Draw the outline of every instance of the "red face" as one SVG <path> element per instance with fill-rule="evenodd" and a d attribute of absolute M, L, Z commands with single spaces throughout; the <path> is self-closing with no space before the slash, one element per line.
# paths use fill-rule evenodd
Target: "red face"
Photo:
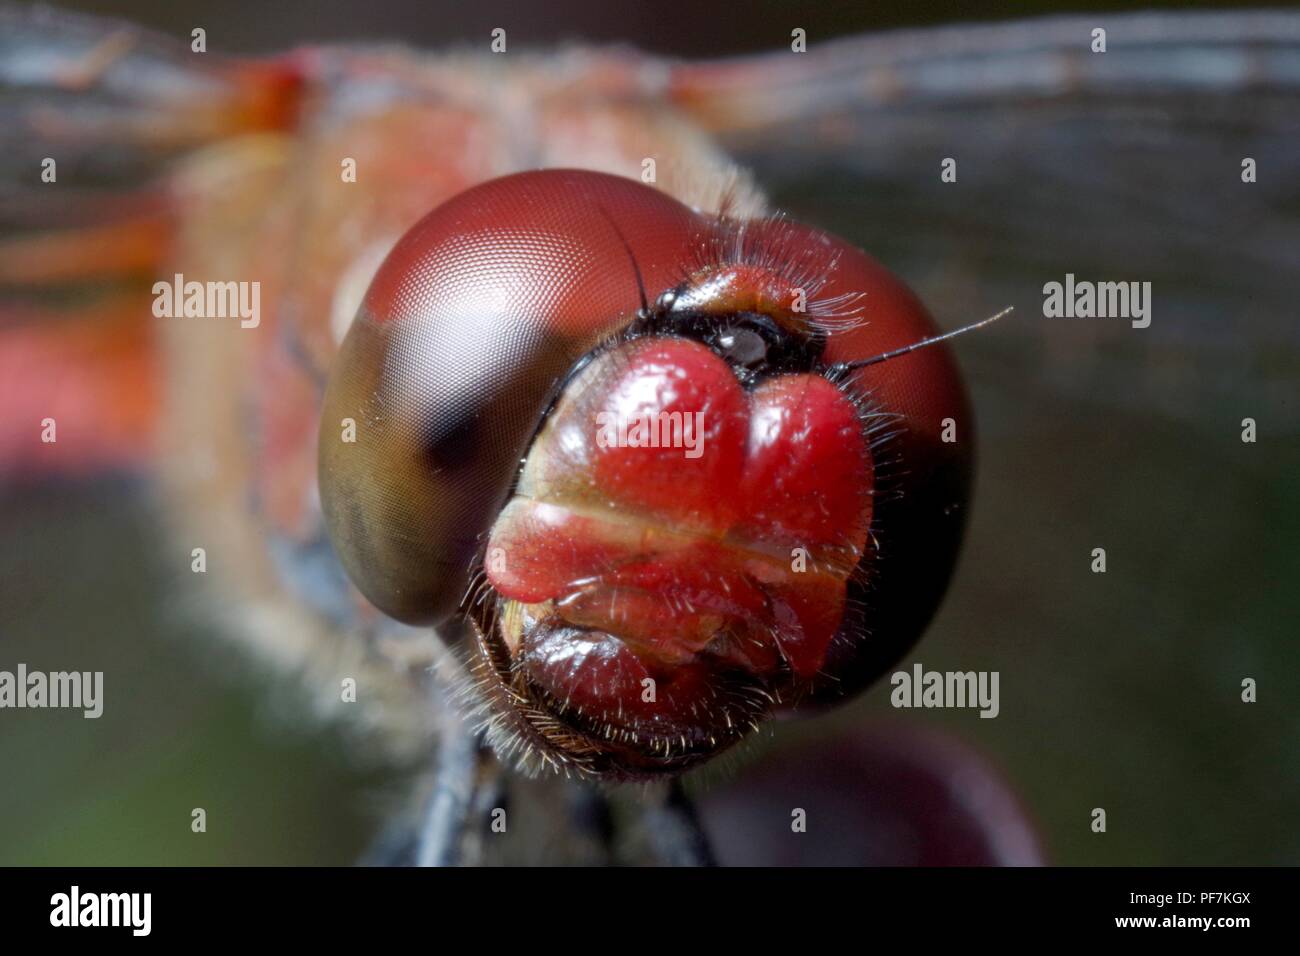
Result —
<path fill-rule="evenodd" d="M 961 538 L 973 426 L 947 350 L 931 347 L 855 372 L 841 366 L 933 336 L 935 329 L 919 302 L 879 265 L 837 239 L 779 219 L 741 223 L 697 214 L 650 187 L 598 173 L 551 171 L 506 177 L 470 190 L 427 216 L 404 237 L 379 271 L 343 347 L 327 394 L 321 437 L 321 490 L 332 537 L 357 587 L 381 609 L 409 623 L 468 619 L 495 742 L 524 760 L 581 773 L 640 776 L 680 770 L 727 748 L 776 708 L 808 706 L 852 694 L 894 662 L 917 637 L 942 595 Z M 356 442 L 339 441 L 340 421 L 356 421 Z"/>

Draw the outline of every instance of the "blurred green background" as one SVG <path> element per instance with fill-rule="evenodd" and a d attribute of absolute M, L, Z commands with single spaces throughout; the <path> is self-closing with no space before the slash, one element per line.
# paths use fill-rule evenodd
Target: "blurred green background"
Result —
<path fill-rule="evenodd" d="M 1156 339 L 1063 327 L 1052 345 L 1034 315 L 1045 270 L 1041 255 L 973 255 L 981 224 L 955 215 L 910 220 L 907 187 L 869 177 L 840 181 L 833 163 L 821 176 L 762 175 L 778 206 L 861 243 L 913 284 L 947 326 L 979 317 L 1010 301 L 1032 311 L 1023 321 L 961 342 L 958 350 L 981 422 L 980 468 L 966 552 L 940 616 L 906 664 L 1001 671 L 1002 716 L 991 721 L 963 711 L 912 712 L 905 719 L 947 727 L 999 764 L 1029 808 L 1053 862 L 1075 864 L 1231 864 L 1300 862 L 1300 682 L 1296 648 L 1300 515 L 1294 307 L 1282 343 Z M 160 518 L 148 486 L 126 481 L 6 489 L 0 501 L 0 668 L 107 670 L 107 708 L 98 721 L 75 712 L 7 711 L 0 715 L 0 864 L 352 863 L 406 783 L 400 773 L 361 762 L 329 728 L 303 727 L 285 690 L 249 668 L 190 610 L 194 578 L 161 567 Z M 690 56 L 751 50 L 786 42 L 789 23 L 808 27 L 812 36 L 1060 9 L 1050 4 L 872 5 L 767 3 L 745 17 L 656 6 L 631 14 L 602 3 L 432 8 L 424 3 L 191 5 L 149 1 L 129 4 L 77 3 L 68 7 L 121 15 L 178 34 L 204 24 L 212 49 L 265 50 L 313 40 L 394 37 L 432 47 L 480 36 L 500 22 L 523 46 L 586 37 Z M 763 746 L 765 760 L 891 710 L 886 683 L 828 717 L 778 727 Z M 1109 278 L 1103 243 L 1049 265 L 1046 274 Z M 1212 309 L 1244 294 L 1231 283 L 1185 274 L 1178 289 Z M 1249 413 L 1262 421 L 1259 444 L 1242 445 L 1238 422 Z M 1109 574 L 1089 573 L 1089 551 L 1100 544 L 1108 550 Z M 1090 833 L 1089 810 L 1099 805 L 1109 812 L 1108 834 Z M 1259 703 L 1240 703 L 1240 680 L 1259 681 Z M 208 833 L 190 833 L 190 809 L 207 809 Z M 1156 323 L 1176 328 L 1176 310 L 1157 305 Z M 992 236 L 1028 250 L 1024 233 Z M 1291 396 L 1284 412 L 1267 406 L 1283 393 Z M 977 269 L 978 282 L 953 263 Z"/>

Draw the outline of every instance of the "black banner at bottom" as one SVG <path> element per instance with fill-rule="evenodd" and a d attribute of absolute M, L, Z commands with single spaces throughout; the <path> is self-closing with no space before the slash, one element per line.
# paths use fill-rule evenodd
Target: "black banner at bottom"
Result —
<path fill-rule="evenodd" d="M 810 940 L 851 927 L 854 938 L 878 930 L 887 938 L 921 929 L 926 939 L 974 933 L 986 939 L 1097 936 L 1141 940 L 1205 938 L 1228 944 L 1256 933 L 1277 934 L 1293 921 L 1296 869 L 966 869 L 944 870 L 779 869 L 437 870 L 192 868 L 188 869 L 0 869 L 0 914 L 7 942 L 34 936 L 76 936 L 79 945 L 141 938 L 208 943 L 289 940 L 299 944 L 378 940 L 398 932 L 436 945 L 444 933 L 453 942 L 467 932 L 540 935 L 613 940 L 680 930 L 721 934 L 729 942 L 770 941 L 768 934 L 789 929 Z"/>

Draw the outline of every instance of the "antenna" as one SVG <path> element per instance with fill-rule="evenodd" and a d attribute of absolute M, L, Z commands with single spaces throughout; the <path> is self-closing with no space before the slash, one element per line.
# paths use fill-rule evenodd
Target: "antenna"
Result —
<path fill-rule="evenodd" d="M 967 326 L 868 358 L 846 363 L 838 363 L 832 367 L 831 371 L 839 375 L 888 360 L 978 329 L 988 325 L 1006 316 L 1014 310 L 1014 306 L 1009 306 L 996 314 Z"/>
<path fill-rule="evenodd" d="M 597 203 L 597 207 L 621 242 L 631 263 L 635 278 L 641 305 L 640 314 L 645 317 L 650 313 L 643 278 L 634 254 L 626 238 L 612 217 L 603 205 Z"/>

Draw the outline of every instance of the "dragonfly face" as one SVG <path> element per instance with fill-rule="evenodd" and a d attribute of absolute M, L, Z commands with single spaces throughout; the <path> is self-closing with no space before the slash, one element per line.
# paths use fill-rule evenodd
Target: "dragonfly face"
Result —
<path fill-rule="evenodd" d="M 923 340 L 935 330 L 920 304 L 876 263 L 823 233 L 777 220 L 740 221 L 701 215 L 643 184 L 587 172 L 553 170 L 493 180 L 452 200 L 412 227 L 381 267 L 343 344 L 324 403 L 320 445 L 322 503 L 333 540 L 354 582 L 383 611 L 410 623 L 438 623 L 464 613 L 475 623 L 478 683 L 495 743 L 526 765 L 596 775 L 643 776 L 683 770 L 731 746 L 773 709 L 844 695 L 912 641 L 933 607 L 916 605 L 917 589 L 898 586 L 871 596 L 900 539 L 925 537 L 929 563 L 902 569 L 943 586 L 963 525 L 969 443 L 941 442 L 939 432 L 968 424 L 968 410 L 950 358 L 939 349 L 902 357 L 906 373 L 875 378 L 846 364 Z"/>

